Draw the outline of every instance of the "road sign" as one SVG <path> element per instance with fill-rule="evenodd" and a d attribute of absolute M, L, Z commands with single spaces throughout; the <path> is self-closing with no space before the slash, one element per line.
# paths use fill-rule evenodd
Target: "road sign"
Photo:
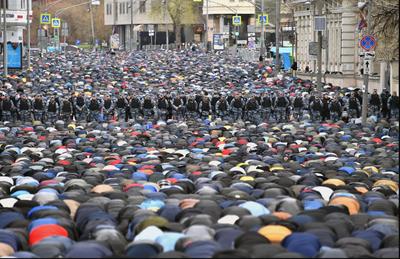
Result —
<path fill-rule="evenodd" d="M 92 0 L 92 3 L 90 4 L 95 5 L 100 5 L 100 0 Z"/>
<path fill-rule="evenodd" d="M 360 45 L 365 51 L 369 51 L 374 49 L 376 46 L 376 39 L 371 35 L 365 35 L 360 41 Z"/>
<path fill-rule="evenodd" d="M 326 17 L 324 16 L 316 16 L 314 19 L 314 31 L 325 31 L 326 29 Z"/>
<path fill-rule="evenodd" d="M 51 14 L 43 13 L 42 13 L 40 17 L 40 23 L 43 24 L 50 24 L 51 22 Z"/>
<path fill-rule="evenodd" d="M 52 21 L 52 27 L 55 28 L 60 28 L 61 26 L 61 19 L 57 18 L 54 18 L 50 21 Z"/>
<path fill-rule="evenodd" d="M 78 38 L 75 43 L 75 45 L 79 46 L 81 42 Z"/>
<path fill-rule="evenodd" d="M 269 23 L 269 18 L 268 14 L 264 14 L 262 15 L 258 15 L 258 19 L 257 20 L 258 24 L 262 24 L 262 23 L 266 25 Z"/>
<path fill-rule="evenodd" d="M 309 42 L 309 55 L 315 56 L 318 55 L 318 42 Z"/>
<path fill-rule="evenodd" d="M 241 25 L 241 16 L 233 16 L 232 19 L 232 24 L 237 26 Z"/>
<path fill-rule="evenodd" d="M 368 60 L 364 60 L 363 66 L 364 72 L 363 70 L 364 74 L 370 74 L 370 69 L 372 61 Z"/>

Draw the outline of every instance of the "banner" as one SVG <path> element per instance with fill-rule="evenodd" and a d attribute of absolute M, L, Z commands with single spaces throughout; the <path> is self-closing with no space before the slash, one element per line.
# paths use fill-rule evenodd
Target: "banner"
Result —
<path fill-rule="evenodd" d="M 216 50 L 224 50 L 223 34 L 213 34 L 213 49 Z"/>
<path fill-rule="evenodd" d="M 7 59 L 8 65 L 6 66 L 10 69 L 22 69 L 22 43 L 9 43 L 11 42 L 7 43 Z"/>
<path fill-rule="evenodd" d="M 117 51 L 120 47 L 119 34 L 116 33 L 116 34 L 111 35 L 110 38 L 110 48 L 113 49 L 117 49 Z"/>

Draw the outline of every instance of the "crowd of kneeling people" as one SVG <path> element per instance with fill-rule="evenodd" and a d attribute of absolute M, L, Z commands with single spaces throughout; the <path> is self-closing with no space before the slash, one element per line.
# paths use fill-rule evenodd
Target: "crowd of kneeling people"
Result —
<path fill-rule="evenodd" d="M 330 120 L 335 121 L 342 120 L 346 122 L 354 118 L 360 118 L 362 110 L 362 95 L 357 91 L 348 91 L 344 93 L 322 93 L 317 91 L 292 93 L 276 91 L 268 91 L 260 94 L 252 93 L 248 94 L 236 93 L 210 93 L 206 92 L 181 94 L 177 93 L 144 93 L 137 90 L 129 93 L 105 94 L 88 94 L 84 92 L 74 92 L 70 96 L 48 95 L 37 94 L 33 97 L 23 93 L 1 94 L 0 99 L 0 117 L 2 121 L 10 121 L 14 122 L 18 120 L 25 122 L 34 120 L 53 123 L 59 120 L 68 121 L 95 121 L 99 122 L 113 120 L 125 121 L 132 120 L 136 121 L 141 120 L 150 121 L 174 119 L 178 120 L 220 118 L 228 121 L 246 120 L 256 123 L 272 121 L 283 122 L 308 119 L 315 122 Z M 399 119 L 399 97 L 396 92 L 390 93 L 385 90 L 379 95 L 375 89 L 368 97 L 368 116 L 374 116 L 378 119 Z"/>

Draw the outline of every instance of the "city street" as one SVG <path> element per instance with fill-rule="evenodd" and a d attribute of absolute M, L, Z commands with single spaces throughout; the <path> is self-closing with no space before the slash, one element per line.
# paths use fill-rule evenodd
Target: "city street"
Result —
<path fill-rule="evenodd" d="M 206 0 L 202 1 L 176 0 L 129 1 L 115 0 L 26 0 L 16 1 L 0 0 L 1 33 L 0 78 L 0 258 L 399 258 L 399 114 L 400 102 L 398 92 L 398 2 L 390 0 L 343 1 L 297 0 L 282 1 L 246 0 Z"/>

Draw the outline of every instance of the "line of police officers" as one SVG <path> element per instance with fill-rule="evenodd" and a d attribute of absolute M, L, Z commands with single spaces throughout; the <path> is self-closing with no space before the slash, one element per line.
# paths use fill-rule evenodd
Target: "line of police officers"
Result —
<path fill-rule="evenodd" d="M 356 91 L 341 97 L 324 94 L 321 98 L 318 93 L 300 93 L 289 95 L 282 92 L 269 92 L 258 95 L 252 94 L 244 97 L 240 94 L 224 95 L 219 94 L 211 95 L 206 92 L 198 94 L 179 94 L 141 95 L 137 92 L 130 94 L 119 94 L 114 97 L 107 95 L 100 97 L 97 93 L 89 97 L 82 92 L 77 95 L 67 96 L 61 96 L 52 95 L 48 97 L 38 94 L 32 98 L 24 94 L 11 96 L 7 95 L 0 96 L 0 115 L 2 121 L 28 121 L 35 120 L 53 123 L 60 119 L 66 122 L 73 120 L 80 121 L 107 121 L 113 119 L 124 121 L 131 119 L 136 121 L 141 117 L 145 120 L 166 120 L 170 118 L 178 120 L 217 117 L 233 121 L 241 119 L 257 123 L 273 120 L 280 122 L 288 121 L 291 117 L 297 120 L 303 119 L 305 114 L 309 114 L 311 121 L 324 121 L 330 119 L 334 121 L 341 120 L 347 120 L 361 116 L 362 96 Z M 375 90 L 369 97 L 369 109 L 370 115 L 375 115 L 379 118 L 399 118 L 399 98 L 395 91 L 392 96 L 386 91 L 379 95 Z"/>

